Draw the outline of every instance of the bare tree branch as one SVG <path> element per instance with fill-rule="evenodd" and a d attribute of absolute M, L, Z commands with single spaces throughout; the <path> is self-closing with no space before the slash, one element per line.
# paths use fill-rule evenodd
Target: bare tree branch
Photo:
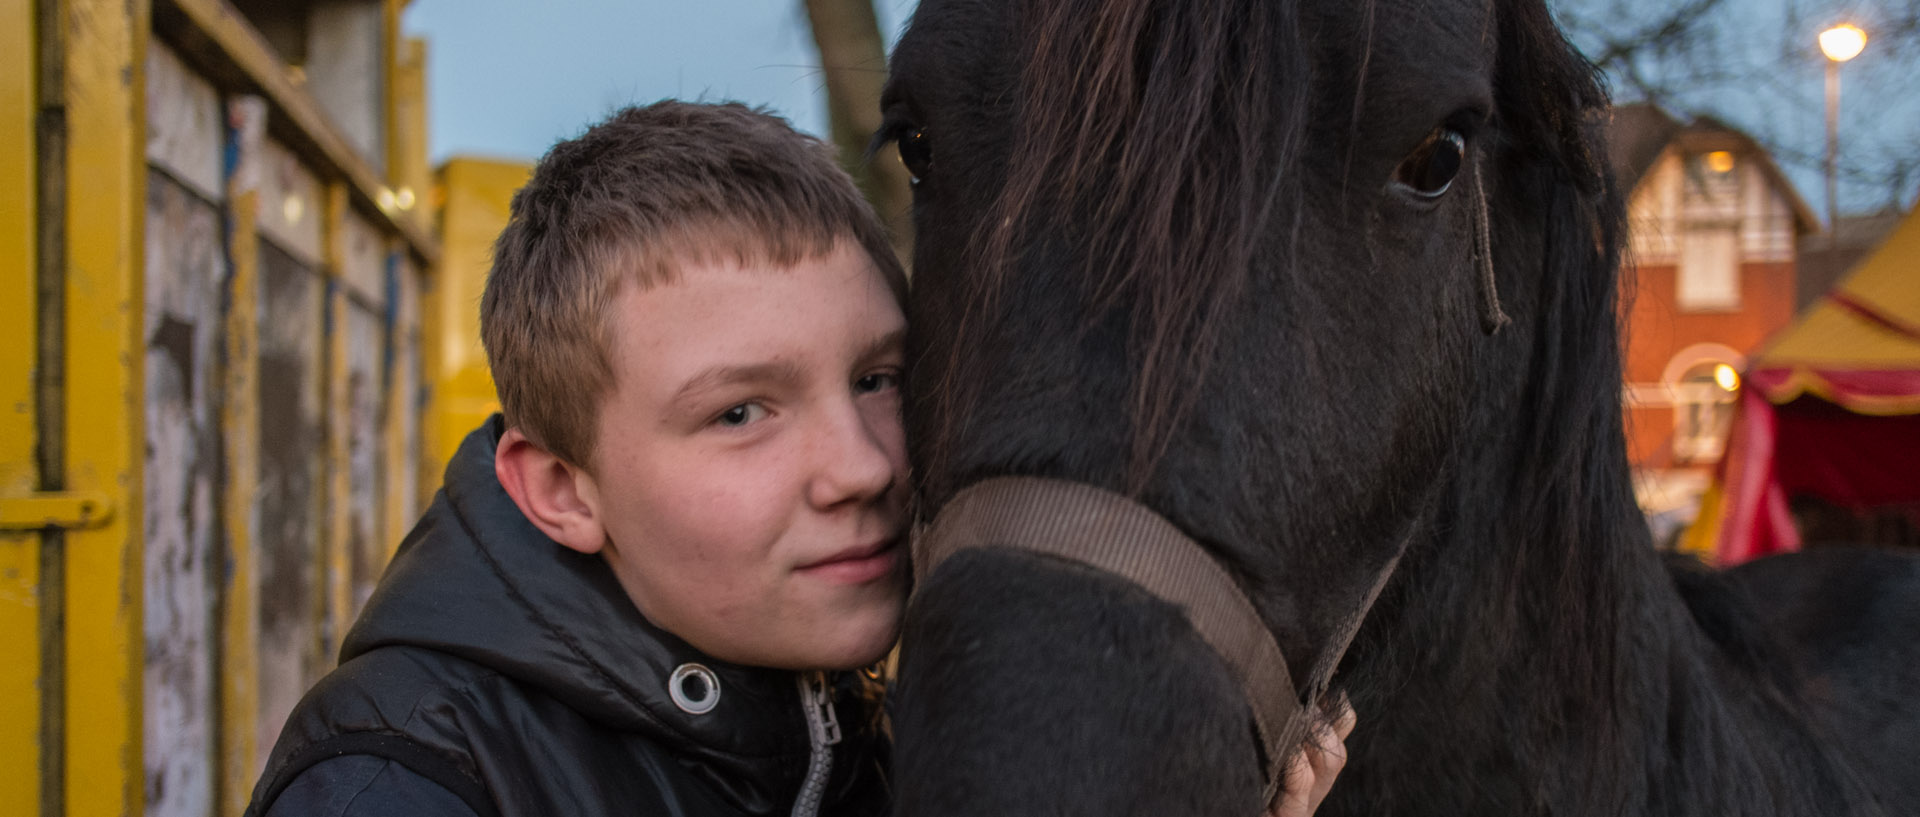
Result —
<path fill-rule="evenodd" d="M 907 172 L 894 153 L 885 150 L 868 160 L 867 149 L 871 137 L 881 124 L 879 100 L 887 75 L 886 56 L 872 0 L 804 0 L 825 78 L 832 137 L 839 150 L 843 164 L 854 176 L 893 234 L 895 247 L 904 261 L 910 263 L 912 238 L 910 217 L 911 199 Z"/>
<path fill-rule="evenodd" d="M 1685 116 L 1711 114 L 1748 132 L 1802 179 L 1818 176 L 1821 163 L 1822 58 L 1813 44 L 1816 32 L 1842 19 L 1830 0 L 1680 0 L 1548 0 L 1570 39 L 1604 72 L 1618 102 L 1653 102 Z M 1916 166 L 1920 164 L 1920 105 L 1908 100 L 1920 99 L 1920 0 L 1861 0 L 1847 5 L 1849 19 L 1870 31 L 1869 52 L 1845 67 L 1840 168 L 1842 210 L 1856 211 L 1908 204 L 1915 194 Z"/>

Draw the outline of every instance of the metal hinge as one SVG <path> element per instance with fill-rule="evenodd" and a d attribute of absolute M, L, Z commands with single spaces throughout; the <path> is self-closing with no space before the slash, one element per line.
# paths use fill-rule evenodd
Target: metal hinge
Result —
<path fill-rule="evenodd" d="M 113 513 L 112 503 L 105 494 L 92 492 L 46 492 L 20 497 L 0 497 L 0 530 L 15 531 L 49 528 L 86 529 L 103 526 L 111 520 Z"/>

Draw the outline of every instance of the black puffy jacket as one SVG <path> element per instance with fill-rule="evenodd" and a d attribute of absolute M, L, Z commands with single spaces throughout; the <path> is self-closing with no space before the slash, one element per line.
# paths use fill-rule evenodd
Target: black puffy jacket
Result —
<path fill-rule="evenodd" d="M 467 438 L 446 470 L 445 487 L 403 544 L 343 646 L 341 664 L 310 691 L 289 718 L 255 790 L 250 815 L 355 814 L 407 813 L 438 802 L 452 815 L 813 815 L 883 814 L 887 807 L 884 734 L 879 721 L 878 684 L 864 673 L 808 674 L 738 666 L 711 659 L 644 620 L 601 558 L 574 553 L 545 537 L 522 516 L 494 477 L 493 454 L 502 424 L 497 416 Z M 718 679 L 719 699 L 710 711 L 695 715 L 676 705 L 667 687 L 677 667 L 702 664 Z M 349 793 L 314 783 L 399 766 Z M 704 691 L 695 681 L 682 699 L 701 699 Z"/>

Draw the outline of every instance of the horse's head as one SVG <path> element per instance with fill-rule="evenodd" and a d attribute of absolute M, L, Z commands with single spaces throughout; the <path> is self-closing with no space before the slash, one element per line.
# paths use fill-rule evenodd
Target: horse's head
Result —
<path fill-rule="evenodd" d="M 911 433 L 924 512 L 931 514 L 968 483 L 1002 474 L 1062 477 L 1133 495 L 1197 540 L 1234 578 L 1274 634 L 1296 683 L 1331 669 L 1339 635 L 1381 574 L 1432 521 L 1462 458 L 1479 454 L 1488 407 L 1520 407 L 1527 384 L 1562 363 L 1539 347 L 1610 337 L 1612 277 L 1598 275 L 1613 242 L 1598 154 L 1586 132 L 1604 97 L 1536 0 L 1212 0 L 923 0 L 898 49 L 884 102 L 887 130 L 916 179 Z M 1252 813 L 1261 775 L 1239 691 L 1174 608 L 1109 575 L 1020 552 L 986 549 L 956 555 L 922 583 L 906 627 L 898 765 L 903 813 Z M 1565 312 L 1601 312 L 1592 327 L 1563 326 Z M 1504 418 L 1522 434 L 1532 418 Z"/>

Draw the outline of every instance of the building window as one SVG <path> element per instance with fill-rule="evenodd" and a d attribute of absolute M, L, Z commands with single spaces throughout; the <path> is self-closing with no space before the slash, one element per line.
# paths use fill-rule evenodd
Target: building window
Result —
<path fill-rule="evenodd" d="M 1688 221 L 1712 221 L 1739 220 L 1742 186 L 1739 168 L 1732 154 L 1723 150 L 1688 156 L 1684 165 L 1684 182 L 1682 200 L 1683 212 Z"/>
<path fill-rule="evenodd" d="M 1683 311 L 1726 311 L 1740 308 L 1741 173 L 1732 152 L 1715 151 L 1689 157 L 1685 164 L 1682 210 L 1685 226 L 1681 240 L 1676 299 L 1676 306 Z"/>
<path fill-rule="evenodd" d="M 1682 463 L 1713 463 L 1721 457 L 1730 430 L 1739 382 L 1737 370 L 1728 363 L 1708 360 L 1690 366 L 1677 382 L 1672 383 L 1674 422 L 1673 448 L 1675 460 Z"/>
<path fill-rule="evenodd" d="M 1737 224 L 1707 225 L 1691 224 L 1683 237 L 1675 304 L 1683 311 L 1729 311 L 1740 307 L 1739 236 Z"/>

